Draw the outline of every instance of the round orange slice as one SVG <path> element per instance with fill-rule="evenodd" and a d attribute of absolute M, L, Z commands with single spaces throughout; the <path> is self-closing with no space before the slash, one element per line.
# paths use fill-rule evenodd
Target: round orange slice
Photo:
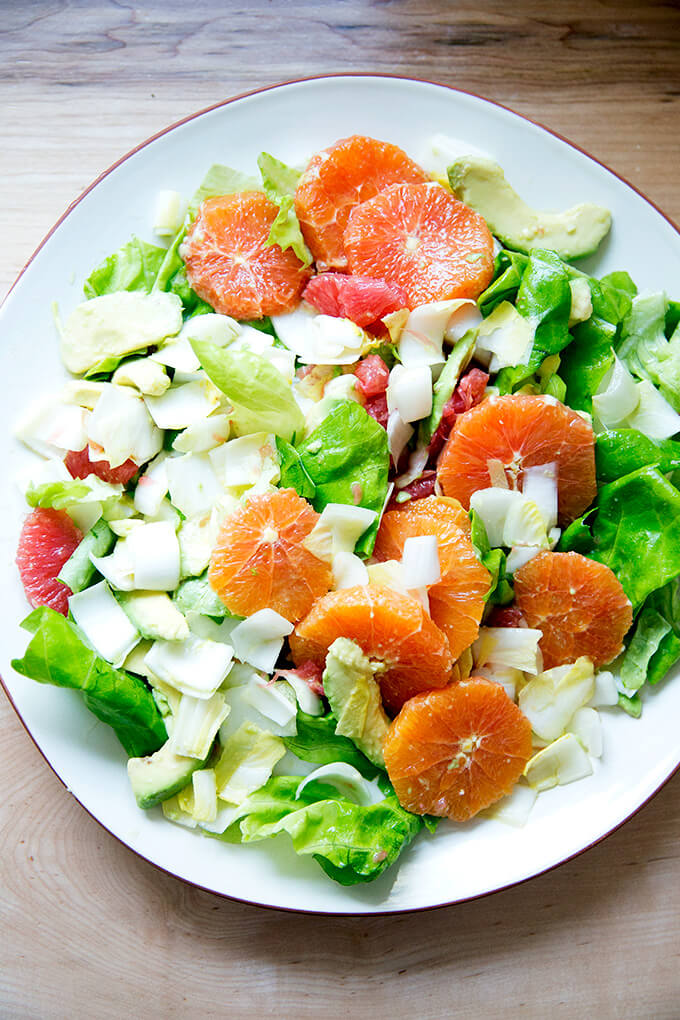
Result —
<path fill-rule="evenodd" d="M 283 250 L 277 245 L 266 245 L 272 223 L 278 213 L 277 206 L 261 192 L 245 192 L 209 199 L 203 202 L 182 246 L 181 254 L 185 261 L 189 283 L 199 296 L 218 312 L 239 319 L 256 319 L 285 312 L 295 307 L 311 273 L 290 249 Z"/>
<path fill-rule="evenodd" d="M 375 277 L 402 288 L 406 292 L 409 309 L 427 303 L 456 298 L 475 298 L 488 286 L 493 274 L 493 239 L 483 218 L 435 182 L 392 185 L 352 210 L 344 234 L 344 245 L 350 270 L 354 274 Z"/>
<path fill-rule="evenodd" d="M 446 635 L 454 662 L 477 637 L 490 581 L 489 573 L 479 561 L 468 536 L 470 527 L 468 516 L 457 501 L 445 497 L 432 496 L 412 502 L 403 509 L 387 512 L 383 517 L 377 537 L 374 554 L 378 560 L 401 559 L 407 538 L 423 535 L 434 535 L 437 539 L 442 580 L 428 589 L 430 614 L 434 622 Z"/>
<path fill-rule="evenodd" d="M 593 428 L 579 414 L 552 397 L 516 394 L 489 398 L 460 416 L 438 461 L 437 474 L 443 493 L 459 500 L 467 510 L 473 492 L 492 486 L 489 461 L 504 466 L 509 488 L 521 489 L 524 468 L 556 462 L 558 466 L 558 507 L 560 524 L 565 524 L 580 516 L 595 498 L 596 490 Z"/>
<path fill-rule="evenodd" d="M 521 775 L 532 753 L 531 724 L 499 684 L 475 676 L 442 689 L 418 695 L 407 702 L 392 723 L 383 744 L 387 772 L 401 805 L 414 813 L 448 817 L 459 822 L 466 821 L 510 792 Z"/>
<path fill-rule="evenodd" d="M 304 617 L 316 600 L 331 588 L 332 576 L 329 566 L 302 545 L 320 517 L 307 502 L 292 489 L 283 489 L 254 497 L 225 519 L 211 558 L 208 575 L 210 584 L 230 611 L 238 616 L 248 616 L 264 608 L 271 608 L 293 623 Z"/>
<path fill-rule="evenodd" d="M 360 203 L 374 196 L 386 187 L 397 182 L 422 182 L 428 179 L 425 172 L 396 145 L 360 135 L 353 135 L 314 155 L 299 181 L 295 196 L 295 208 L 305 240 L 315 258 L 318 270 L 337 269 L 346 270 L 347 262 L 343 244 L 343 234 L 351 210 Z"/>
<path fill-rule="evenodd" d="M 417 692 L 446 685 L 450 678 L 452 660 L 446 637 L 435 625 L 418 600 L 385 587 L 358 586 L 332 592 L 321 598 L 299 624 L 290 639 L 292 656 L 297 666 L 309 660 L 323 664 L 329 647 L 340 636 L 356 641 L 368 658 L 378 665 L 376 673 L 385 706 L 392 712 L 398 711 L 404 702 Z"/>
<path fill-rule="evenodd" d="M 541 629 L 543 636 L 539 643 L 546 669 L 573 662 L 580 656 L 588 656 L 596 668 L 612 661 L 622 649 L 623 639 L 632 624 L 632 607 L 620 583 L 610 568 L 575 552 L 562 553 L 542 552 L 514 573 L 515 603 L 530 628 Z"/>

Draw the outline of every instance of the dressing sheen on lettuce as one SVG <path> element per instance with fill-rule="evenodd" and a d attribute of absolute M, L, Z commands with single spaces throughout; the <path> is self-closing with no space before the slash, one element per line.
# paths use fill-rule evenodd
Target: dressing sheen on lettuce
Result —
<path fill-rule="evenodd" d="M 150 690 L 142 680 L 113 667 L 86 645 L 75 625 L 54 610 L 43 606 L 36 609 L 23 621 L 22 626 L 33 634 L 23 658 L 12 660 L 12 667 L 19 673 L 39 682 L 81 690 L 87 708 L 101 721 L 112 727 L 129 757 L 144 757 L 159 749 L 167 739 L 166 729 Z"/>

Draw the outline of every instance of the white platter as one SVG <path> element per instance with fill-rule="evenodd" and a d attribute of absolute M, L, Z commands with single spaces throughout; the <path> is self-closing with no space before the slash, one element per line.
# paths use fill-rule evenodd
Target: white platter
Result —
<path fill-rule="evenodd" d="M 627 268 L 640 288 L 666 289 L 677 298 L 680 278 L 680 233 L 646 200 L 600 164 L 543 128 L 484 100 L 435 84 L 388 77 L 336 76 L 286 84 L 223 103 L 167 130 L 123 159 L 88 191 L 49 235 L 0 310 L 0 370 L 4 382 L 0 435 L 0 450 L 6 478 L 13 478 L 31 455 L 11 438 L 11 425 L 29 400 L 58 386 L 65 374 L 59 361 L 50 303 L 56 300 L 65 314 L 81 299 L 83 281 L 93 267 L 135 233 L 151 240 L 151 220 L 155 194 L 164 187 L 191 194 L 212 162 L 221 162 L 251 172 L 263 148 L 289 163 L 302 163 L 309 154 L 341 137 L 357 132 L 396 142 L 417 159 L 430 136 L 444 132 L 490 154 L 504 167 L 509 178 L 537 207 L 558 208 L 587 199 L 610 207 L 615 225 L 600 254 L 584 267 L 598 275 Z M 164 821 L 158 809 L 146 814 L 137 809 L 128 785 L 123 752 L 112 732 L 89 714 L 76 693 L 39 685 L 12 672 L 9 659 L 24 652 L 27 636 L 18 626 L 28 610 L 13 561 L 24 508 L 16 486 L 7 484 L 1 490 L 0 671 L 17 712 L 49 764 L 84 808 L 125 845 L 166 871 L 219 894 L 282 908 L 331 913 L 378 913 L 420 909 L 474 897 L 532 877 L 584 850 L 620 825 L 658 790 L 680 764 L 676 719 L 680 716 L 680 684 L 668 680 L 646 698 L 642 720 L 604 711 L 605 756 L 590 779 L 540 795 L 526 828 L 516 830 L 496 821 L 476 821 L 460 828 L 443 824 L 436 836 L 420 835 L 393 869 L 372 885 L 344 889 L 326 878 L 313 860 L 295 856 L 286 838 L 242 848 L 203 838 Z"/>

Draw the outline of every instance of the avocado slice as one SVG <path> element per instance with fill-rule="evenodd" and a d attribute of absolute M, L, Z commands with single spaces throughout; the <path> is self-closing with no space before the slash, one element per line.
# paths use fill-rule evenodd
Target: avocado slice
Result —
<path fill-rule="evenodd" d="M 198 759 L 180 756 L 174 753 L 168 742 L 150 756 L 142 758 L 130 758 L 127 763 L 128 775 L 138 806 L 144 809 L 149 809 L 174 795 L 188 785 L 194 772 L 204 766 L 205 762 Z"/>
<path fill-rule="evenodd" d="M 383 709 L 379 685 L 375 679 L 370 662 L 356 643 L 346 638 L 340 637 L 333 642 L 328 651 L 323 679 L 324 692 L 337 719 L 336 734 L 350 738 L 372 763 L 385 768 L 382 746 L 390 721 Z"/>
<path fill-rule="evenodd" d="M 477 327 L 470 330 L 454 345 L 438 378 L 433 387 L 433 399 L 431 415 L 422 422 L 420 439 L 424 444 L 429 443 L 440 424 L 444 407 L 452 395 L 462 373 L 469 363 L 475 350 L 476 343 Z"/>
<path fill-rule="evenodd" d="M 611 228 L 611 214 L 606 208 L 590 203 L 581 203 L 559 213 L 551 213 L 534 210 L 524 202 L 507 181 L 503 170 L 497 163 L 484 157 L 469 155 L 455 160 L 447 170 L 450 187 L 458 198 L 479 213 L 486 221 L 492 233 L 511 249 L 528 254 L 532 247 L 553 250 L 563 259 L 578 259 L 593 254 Z"/>
<path fill-rule="evenodd" d="M 144 639 L 183 640 L 189 636 L 189 629 L 185 618 L 175 604 L 165 592 L 136 590 L 129 592 L 117 592 L 116 597 L 121 607 Z"/>

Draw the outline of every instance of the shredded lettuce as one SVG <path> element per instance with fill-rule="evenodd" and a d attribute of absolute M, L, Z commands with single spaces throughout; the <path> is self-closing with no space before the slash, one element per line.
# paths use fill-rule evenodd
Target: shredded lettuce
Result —
<path fill-rule="evenodd" d="M 226 395 L 233 407 L 229 417 L 238 436 L 256 432 L 272 432 L 288 442 L 304 429 L 304 416 L 294 398 L 291 388 L 281 374 L 267 359 L 248 350 L 231 351 L 204 341 L 192 340 L 191 345 L 203 368 L 214 384 Z"/>
<path fill-rule="evenodd" d="M 159 749 L 167 739 L 165 725 L 150 690 L 142 680 L 112 666 L 96 654 L 84 641 L 78 628 L 70 621 L 52 609 L 42 606 L 34 610 L 22 623 L 22 627 L 33 634 L 23 658 L 12 660 L 12 667 L 19 673 L 39 682 L 81 690 L 87 707 L 98 719 L 112 727 L 129 757 L 144 757 Z"/>
<path fill-rule="evenodd" d="M 341 503 L 361 506 L 375 511 L 378 517 L 362 536 L 355 549 L 356 554 L 364 557 L 370 555 L 374 546 L 378 523 L 387 495 L 389 465 L 390 461 L 387 432 L 355 401 L 342 401 L 336 406 L 303 443 L 297 447 L 304 469 L 317 488 L 312 504 L 318 512 L 330 503 Z"/>

